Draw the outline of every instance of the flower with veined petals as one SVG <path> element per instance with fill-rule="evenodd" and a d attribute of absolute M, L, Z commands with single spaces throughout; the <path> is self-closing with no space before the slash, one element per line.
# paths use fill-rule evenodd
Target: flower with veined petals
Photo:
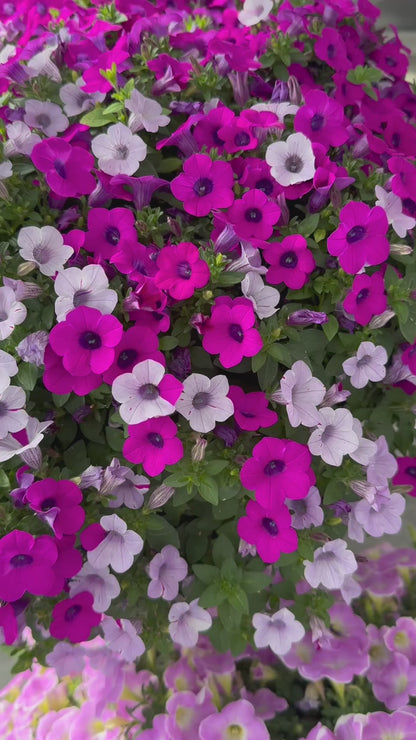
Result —
<path fill-rule="evenodd" d="M 339 467 L 342 463 L 342 460 L 345 455 L 355 451 L 359 444 L 359 439 L 353 429 L 354 418 L 350 412 L 346 409 L 334 409 L 327 407 L 319 409 L 319 414 L 320 420 L 317 427 L 309 438 L 308 445 L 310 452 L 314 455 L 319 455 L 327 464 Z"/>
<path fill-rule="evenodd" d="M 305 630 L 301 623 L 297 621 L 292 613 L 285 607 L 284 607 L 272 615 L 257 613 L 253 615 L 252 622 L 255 629 L 254 640 L 256 647 L 261 648 L 269 647 L 278 656 L 284 655 L 289 652 L 293 644 L 301 640 L 305 634 Z"/>
<path fill-rule="evenodd" d="M 199 251 L 196 246 L 188 242 L 182 242 L 175 246 L 165 246 L 157 255 L 157 266 L 158 270 L 154 278 L 155 283 L 159 288 L 164 289 L 176 300 L 183 300 L 191 297 L 196 289 L 203 288 L 210 280 L 210 271 L 208 265 L 200 256 Z"/>
<path fill-rule="evenodd" d="M 172 605 L 169 611 L 168 617 L 169 621 L 169 633 L 173 641 L 184 647 L 193 647 L 197 644 L 199 632 L 208 630 L 212 624 L 212 619 L 210 613 L 198 605 L 198 599 L 195 599 L 189 603 L 183 602 L 178 602 Z"/>
<path fill-rule="evenodd" d="M 245 298 L 229 299 L 227 295 L 216 299 L 210 318 L 204 325 L 202 329 L 203 336 L 202 340 L 203 348 L 211 354 L 219 354 L 220 363 L 227 369 L 240 363 L 243 357 L 251 357 L 255 355 L 261 350 L 263 343 L 259 332 L 253 328 L 255 321 L 255 316 L 251 302 Z"/>
<path fill-rule="evenodd" d="M 294 133 L 289 136 L 286 141 L 281 141 L 275 142 L 268 146 L 266 153 L 266 161 L 271 168 L 271 175 L 280 185 L 284 187 L 311 180 L 315 173 L 315 156 L 312 147 L 311 141 L 302 133 Z"/>
<path fill-rule="evenodd" d="M 315 550 L 313 562 L 309 561 L 304 561 L 305 569 L 305 579 L 314 589 L 320 585 L 333 590 L 341 587 L 346 575 L 350 575 L 356 571 L 358 566 L 354 555 L 351 551 L 347 549 L 347 543 L 341 539 L 337 539 L 327 543 L 322 547 Z"/>
<path fill-rule="evenodd" d="M 206 433 L 213 430 L 217 421 L 225 421 L 233 414 L 234 408 L 232 401 L 227 397 L 229 386 L 227 378 L 221 374 L 210 379 L 204 375 L 197 373 L 193 373 L 184 380 L 182 393 L 176 404 L 176 410 L 187 419 L 192 429 L 199 432 Z"/>
<path fill-rule="evenodd" d="M 208 215 L 215 208 L 226 208 L 234 202 L 233 183 L 234 177 L 232 168 L 228 162 L 214 161 L 206 154 L 194 154 L 184 162 L 182 173 L 172 180 L 170 184 L 173 195 L 179 200 L 183 202 L 183 208 L 187 213 L 200 217 Z"/>
<path fill-rule="evenodd" d="M 302 424 L 303 425 L 309 427 L 315 426 L 321 420 L 316 406 L 321 404 L 324 398 L 326 390 L 322 382 L 317 378 L 313 377 L 312 373 L 308 365 L 302 361 L 296 361 L 292 366 L 292 368 L 286 371 L 281 380 L 280 389 L 277 393 L 275 399 L 280 403 L 285 403 L 290 425 L 295 428 Z"/>
<path fill-rule="evenodd" d="M 139 167 L 139 163 L 145 159 L 147 152 L 147 146 L 140 136 L 132 133 L 128 127 L 121 123 L 117 123 L 109 126 L 106 134 L 100 134 L 93 139 L 91 147 L 93 154 L 98 158 L 98 167 L 105 173 L 113 176 L 121 174 L 126 175 L 133 175 Z"/>
<path fill-rule="evenodd" d="M 63 269 L 63 266 L 73 254 L 73 248 L 64 244 L 64 239 L 58 230 L 51 226 L 44 226 L 41 228 L 31 226 L 20 229 L 18 237 L 19 252 L 21 257 L 25 260 L 34 262 L 42 274 L 48 276 L 53 276 L 58 271 Z"/>
<path fill-rule="evenodd" d="M 355 388 L 361 389 L 367 385 L 369 381 L 375 382 L 380 381 L 386 376 L 386 365 L 388 358 L 387 352 L 383 346 L 375 346 L 372 342 L 364 341 L 360 345 L 355 356 L 344 361 L 342 366 L 344 371 L 350 378 L 351 385 Z"/>
<path fill-rule="evenodd" d="M 120 415 L 123 420 L 132 425 L 138 424 L 154 417 L 161 417 L 171 415 L 175 410 L 175 405 L 183 389 L 183 385 L 173 375 L 165 374 L 165 368 L 159 363 L 152 360 L 145 360 L 134 366 L 131 373 L 125 373 L 119 376 L 113 381 L 112 388 L 113 397 L 120 403 Z"/>

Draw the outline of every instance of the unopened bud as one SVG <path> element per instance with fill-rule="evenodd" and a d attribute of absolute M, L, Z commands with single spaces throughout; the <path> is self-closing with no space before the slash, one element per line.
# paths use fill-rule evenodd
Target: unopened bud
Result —
<path fill-rule="evenodd" d="M 290 103 L 301 106 L 304 102 L 304 100 L 298 79 L 294 76 L 290 75 L 287 82 L 289 98 Z"/>
<path fill-rule="evenodd" d="M 413 253 L 413 249 L 411 246 L 404 244 L 391 244 L 390 247 L 390 254 L 393 255 L 405 256 Z"/>
<path fill-rule="evenodd" d="M 336 404 L 344 402 L 351 394 L 350 391 L 343 389 L 342 383 L 336 383 L 327 390 L 323 400 L 319 407 L 331 407 Z"/>
<path fill-rule="evenodd" d="M 287 318 L 286 323 L 290 326 L 309 326 L 313 324 L 323 324 L 328 322 L 328 317 L 325 313 L 321 312 L 312 311 L 307 309 L 301 309 L 293 313 Z"/>
<path fill-rule="evenodd" d="M 147 508 L 152 510 L 159 508 L 163 506 L 171 499 L 175 492 L 174 488 L 166 485 L 162 484 L 152 492 L 147 503 Z"/>
<path fill-rule="evenodd" d="M 394 311 L 388 309 L 381 314 L 372 318 L 369 324 L 369 329 L 378 329 L 384 326 L 396 315 Z"/>
<path fill-rule="evenodd" d="M 31 261 L 27 261 L 20 264 L 17 269 L 17 274 L 19 277 L 23 277 L 31 273 L 36 267 L 36 263 Z"/>
<path fill-rule="evenodd" d="M 375 487 L 365 481 L 357 480 L 350 482 L 350 488 L 359 496 L 367 500 L 370 505 L 374 502 L 376 491 Z"/>
<path fill-rule="evenodd" d="M 42 465 L 42 454 L 40 449 L 37 446 L 36 448 L 28 449 L 21 452 L 17 451 L 17 452 L 26 464 L 32 469 L 36 471 L 40 469 Z"/>
<path fill-rule="evenodd" d="M 281 390 L 277 389 L 270 397 L 271 400 L 279 404 L 286 404 L 286 401 Z"/>
<path fill-rule="evenodd" d="M 239 546 L 238 548 L 238 552 L 242 557 L 246 557 L 249 555 L 254 557 L 256 554 L 256 546 L 248 543 L 241 539 L 240 540 Z"/>
<path fill-rule="evenodd" d="M 35 283 L 30 282 L 26 282 L 19 280 L 15 280 L 11 278 L 4 277 L 3 282 L 4 285 L 11 288 L 14 292 L 17 300 L 21 301 L 30 298 L 34 298 L 39 297 L 42 293 L 42 288 Z"/>
<path fill-rule="evenodd" d="M 411 493 L 413 491 L 414 487 L 410 485 L 396 485 L 391 488 L 391 493 L 398 493 L 404 495 Z"/>
<path fill-rule="evenodd" d="M 198 436 L 196 442 L 191 451 L 191 458 L 193 462 L 199 462 L 203 460 L 205 456 L 205 452 L 207 444 L 207 440 L 204 438 Z"/>

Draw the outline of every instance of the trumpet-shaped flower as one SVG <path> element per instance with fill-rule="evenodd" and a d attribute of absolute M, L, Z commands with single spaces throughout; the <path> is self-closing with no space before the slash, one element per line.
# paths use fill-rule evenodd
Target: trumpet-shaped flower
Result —
<path fill-rule="evenodd" d="M 154 417 L 162 417 L 174 413 L 176 403 L 183 389 L 183 385 L 173 375 L 165 374 L 165 368 L 159 363 L 152 360 L 145 360 L 134 366 L 132 372 L 120 375 L 113 381 L 112 390 L 113 396 L 120 404 L 120 414 L 123 420 L 132 425 L 138 424 Z"/>

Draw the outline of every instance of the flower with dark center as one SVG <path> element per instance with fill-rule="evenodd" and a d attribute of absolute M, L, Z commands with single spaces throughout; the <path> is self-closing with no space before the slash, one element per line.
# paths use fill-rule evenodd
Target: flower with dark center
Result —
<path fill-rule="evenodd" d="M 231 338 L 235 341 L 239 343 L 242 343 L 244 338 L 244 333 L 241 326 L 237 324 L 231 324 L 229 327 L 229 334 Z"/>
<path fill-rule="evenodd" d="M 320 131 L 323 127 L 325 123 L 325 119 L 321 114 L 317 113 L 315 113 L 312 118 L 310 122 L 310 125 L 313 132 L 315 132 Z"/>
<path fill-rule="evenodd" d="M 286 466 L 284 460 L 275 459 L 277 460 L 272 460 L 267 463 L 262 471 L 268 476 L 273 476 L 279 474 L 283 472 Z"/>
<path fill-rule="evenodd" d="M 132 367 L 135 361 L 139 355 L 138 354 L 137 350 L 133 348 L 129 348 L 122 351 L 119 355 L 117 361 L 117 366 L 125 371 L 128 368 Z"/>
<path fill-rule="evenodd" d="M 292 154 L 287 157 L 285 163 L 285 167 L 287 171 L 293 173 L 300 173 L 303 167 L 303 162 L 301 158 L 297 155 Z"/>
<path fill-rule="evenodd" d="M 102 341 L 100 336 L 96 332 L 90 331 L 86 331 L 80 335 L 79 339 L 79 343 L 82 348 L 88 350 L 94 350 L 99 349 L 102 345 Z"/>
<path fill-rule="evenodd" d="M 195 194 L 200 197 L 207 196 L 213 191 L 214 185 L 212 180 L 206 177 L 201 177 L 203 178 L 198 179 L 193 186 L 193 190 Z"/>
<path fill-rule="evenodd" d="M 366 228 L 361 225 L 356 225 L 347 232 L 346 239 L 349 244 L 352 244 L 363 239 L 366 234 Z"/>
<path fill-rule="evenodd" d="M 275 521 L 272 519 L 268 517 L 263 517 L 262 521 L 262 525 L 266 532 L 273 537 L 277 536 L 279 533 L 279 529 Z"/>
<path fill-rule="evenodd" d="M 148 440 L 150 444 L 159 449 L 162 449 L 164 446 L 164 440 L 161 434 L 154 432 L 149 432 L 147 435 L 147 440 Z"/>
<path fill-rule="evenodd" d="M 245 211 L 245 216 L 246 220 L 252 223 L 259 223 L 262 219 L 262 213 L 260 209 L 256 208 L 250 208 Z"/>
<path fill-rule="evenodd" d="M 298 263 L 298 257 L 295 252 L 291 251 L 282 255 L 280 259 L 280 265 L 283 267 L 291 269 L 297 268 L 296 267 Z"/>

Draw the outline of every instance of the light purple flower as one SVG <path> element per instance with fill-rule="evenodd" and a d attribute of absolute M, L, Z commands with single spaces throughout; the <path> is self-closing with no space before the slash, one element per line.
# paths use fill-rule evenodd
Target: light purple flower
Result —
<path fill-rule="evenodd" d="M 47 664 L 55 670 L 59 678 L 66 676 L 75 676 L 80 674 L 84 667 L 84 662 L 85 654 L 84 649 L 79 646 L 62 641 L 57 643 L 54 647 L 51 653 L 47 654 L 45 659 Z"/>
<path fill-rule="evenodd" d="M 305 529 L 314 526 L 319 526 L 323 523 L 324 513 L 321 507 L 321 497 L 317 488 L 313 485 L 310 489 L 306 498 L 297 500 L 289 500 L 288 507 L 292 514 L 292 526 L 296 529 Z"/>
<path fill-rule="evenodd" d="M 394 626 L 387 628 L 384 634 L 384 641 L 386 646 L 392 653 L 397 652 L 404 654 L 407 657 L 411 664 L 415 665 L 416 661 L 416 620 L 410 617 L 399 617 Z"/>
<path fill-rule="evenodd" d="M 313 377 L 311 370 L 305 362 L 296 360 L 291 369 L 286 371 L 281 380 L 280 389 L 276 394 L 272 395 L 272 399 L 281 403 L 285 403 L 289 421 L 292 427 L 297 427 L 301 424 L 310 427 L 314 426 L 320 423 L 322 417 L 316 407 L 322 402 L 325 395 L 326 389 L 322 382 L 317 378 Z"/>
<path fill-rule="evenodd" d="M 132 530 L 127 530 L 127 525 L 117 514 L 101 517 L 100 522 L 101 527 L 108 533 L 106 536 L 95 549 L 88 551 L 87 557 L 90 564 L 97 570 L 102 569 L 109 565 L 118 573 L 124 573 L 133 565 L 134 556 L 142 552 L 143 546 L 143 540 L 141 536 Z"/>
<path fill-rule="evenodd" d="M 372 684 L 373 692 L 377 699 L 385 704 L 388 709 L 392 711 L 403 708 L 409 703 L 410 696 L 416 696 L 416 666 L 411 665 L 407 657 L 401 653 L 395 652 L 391 660 L 384 670 L 381 670 L 377 676 L 373 678 Z"/>
<path fill-rule="evenodd" d="M 7 386 L 0 394 L 0 439 L 3 439 L 9 433 L 15 433 L 23 429 L 27 426 L 29 420 L 29 416 L 23 408 L 26 402 L 26 396 L 25 392 L 22 388 L 15 386 Z"/>
<path fill-rule="evenodd" d="M 18 373 L 18 369 L 17 364 L 14 358 L 8 353 L 0 349 L 0 392 L 10 385 L 10 378 Z"/>
<path fill-rule="evenodd" d="M 41 331 L 33 332 L 26 337 L 16 346 L 16 352 L 23 361 L 34 365 L 37 367 L 41 367 L 44 363 L 44 353 L 49 341 L 49 335 L 47 331 L 39 330 Z"/>
<path fill-rule="evenodd" d="M 112 599 L 116 598 L 120 593 L 120 586 L 116 577 L 110 573 L 109 568 L 96 569 L 87 561 L 83 566 L 79 573 L 71 579 L 69 586 L 69 595 L 72 597 L 84 591 L 90 592 L 94 597 L 93 608 L 98 613 L 105 612 L 110 607 Z"/>
<path fill-rule="evenodd" d="M 353 429 L 359 441 L 357 448 L 352 452 L 349 453 L 351 458 L 352 459 L 362 465 L 367 465 L 374 455 L 376 451 L 376 443 L 363 437 L 363 432 L 361 422 L 355 418 L 353 420 Z"/>
<path fill-rule="evenodd" d="M 193 647 L 197 644 L 199 632 L 209 630 L 212 624 L 212 618 L 208 611 L 198 605 L 198 599 L 195 599 L 189 603 L 183 602 L 179 602 L 172 605 L 169 611 L 168 617 L 169 621 L 169 632 L 173 641 L 184 647 Z"/>
<path fill-rule="evenodd" d="M 212 694 L 205 686 L 196 694 L 192 691 L 177 691 L 166 701 L 166 709 L 168 713 L 165 726 L 165 732 L 161 738 L 172 740 L 196 740 L 199 734 L 198 729 L 202 720 L 216 711 L 216 708 L 212 700 Z M 156 740 L 159 740 L 159 736 L 156 736 Z"/>
<path fill-rule="evenodd" d="M 17 454 L 23 458 L 27 464 L 31 464 L 30 462 L 31 458 L 27 456 L 27 453 L 36 452 L 39 445 L 43 438 L 46 428 L 52 424 L 52 420 L 40 422 L 34 417 L 29 417 L 28 423 L 25 429 L 28 441 L 24 444 L 22 444 L 9 434 L 5 438 L 0 440 L 0 463 L 10 459 Z"/>
<path fill-rule="evenodd" d="M 26 156 L 30 156 L 34 146 L 41 141 L 40 136 L 31 132 L 30 128 L 22 121 L 14 121 L 6 126 L 7 139 L 3 147 L 4 156 L 10 157 L 22 154 Z"/>
<path fill-rule="evenodd" d="M 151 579 L 148 589 L 147 594 L 149 598 L 162 598 L 167 601 L 171 601 L 177 597 L 179 589 L 178 584 L 186 577 L 188 570 L 187 562 L 180 556 L 177 548 L 171 545 L 167 545 L 162 548 L 161 553 L 156 554 L 150 562 L 148 568 L 148 574 Z"/>
<path fill-rule="evenodd" d="M 286 321 L 287 325 L 292 326 L 308 326 L 316 324 L 320 325 L 324 324 L 328 322 L 328 316 L 324 312 L 320 312 L 312 311 L 308 309 L 301 309 L 289 315 Z"/>
<path fill-rule="evenodd" d="M 98 166 L 104 173 L 115 176 L 120 174 L 129 175 L 133 175 L 139 167 L 139 163 L 145 159 L 147 151 L 147 147 L 144 141 L 137 135 L 133 134 L 128 127 L 121 123 L 117 123 L 109 127 L 106 134 L 100 134 L 93 139 L 92 144 L 92 152 L 98 159 Z"/>
<path fill-rule="evenodd" d="M 241 283 L 241 288 L 243 295 L 251 301 L 255 312 L 260 319 L 268 318 L 277 312 L 277 305 L 280 299 L 280 294 L 278 290 L 264 284 L 262 279 L 258 273 L 254 271 L 248 271 Z"/>
<path fill-rule="evenodd" d="M 370 460 L 367 466 L 367 479 L 369 483 L 378 486 L 386 486 L 388 480 L 394 477 L 398 469 L 397 459 L 389 451 L 387 442 L 385 436 L 380 436 L 376 441 L 376 452 Z"/>
<path fill-rule="evenodd" d="M 284 607 L 272 615 L 257 613 L 253 614 L 252 623 L 255 629 L 254 638 L 254 642 L 257 648 L 262 648 L 269 647 L 276 655 L 281 656 L 289 652 L 293 644 L 299 641 L 304 637 L 305 633 L 304 627 L 300 622 L 296 621 L 294 615 L 285 607 Z"/>
<path fill-rule="evenodd" d="M 51 60 L 51 56 L 57 48 L 57 41 L 53 45 L 49 45 L 30 58 L 27 63 L 25 69 L 29 74 L 31 78 L 36 77 L 43 76 L 47 77 L 55 82 L 60 83 L 62 80 L 59 70 L 55 63 Z"/>
<path fill-rule="evenodd" d="M 271 175 L 280 185 L 284 187 L 307 181 L 312 179 L 315 173 L 315 158 L 312 147 L 311 141 L 302 133 L 293 133 L 288 137 L 286 141 L 277 141 L 267 147 L 265 158 L 271 169 Z"/>
<path fill-rule="evenodd" d="M 227 395 L 229 391 L 229 384 L 226 376 L 222 375 L 215 376 L 210 379 L 204 375 L 194 372 L 183 381 L 183 392 L 176 403 L 176 410 L 187 419 L 192 429 L 199 432 L 206 433 L 213 430 L 218 421 L 225 421 L 234 413 L 234 405 Z"/>
<path fill-rule="evenodd" d="M 12 288 L 4 286 L 0 286 L 0 340 L 4 340 L 11 335 L 16 325 L 23 323 L 27 314 L 27 310 L 23 303 L 18 301 Z"/>
<path fill-rule="evenodd" d="M 375 205 L 383 208 L 386 214 L 388 221 L 392 226 L 397 235 L 403 239 L 406 235 L 408 230 L 413 229 L 416 224 L 416 220 L 413 218 L 403 213 L 403 206 L 401 198 L 393 192 L 388 192 L 378 185 L 375 188 L 377 199 Z"/>
<path fill-rule="evenodd" d="M 397 493 L 391 494 L 388 488 L 377 488 L 375 496 L 372 503 L 364 499 L 354 504 L 353 511 L 353 515 L 360 526 L 370 535 L 374 537 L 380 537 L 386 534 L 395 534 L 400 531 L 402 523 L 401 517 L 405 508 L 405 501 L 404 497 Z"/>
<path fill-rule="evenodd" d="M 97 264 L 90 264 L 81 269 L 72 267 L 59 271 L 54 282 L 54 289 L 58 297 L 55 302 L 55 310 L 58 322 L 65 320 L 66 315 L 72 310 L 80 306 L 88 306 L 96 309 L 105 315 L 111 314 L 117 303 L 118 297 L 116 292 L 108 287 L 109 283 L 105 272 L 102 266 Z"/>
<path fill-rule="evenodd" d="M 4 160 L 0 165 L 0 181 L 10 178 L 13 174 L 13 168 L 12 163 L 8 160 Z M 7 196 L 7 190 L 4 190 L 5 195 Z"/>
<path fill-rule="evenodd" d="M 131 94 L 129 99 L 125 101 L 125 108 L 131 112 L 128 121 L 129 129 L 134 133 L 140 130 L 144 129 L 149 132 L 157 132 L 159 128 L 167 126 L 170 121 L 169 116 L 163 114 L 161 105 L 155 100 L 148 98 L 141 94 L 138 90 L 134 89 Z"/>
<path fill-rule="evenodd" d="M 388 356 L 384 347 L 380 346 L 376 346 L 371 342 L 366 341 L 361 343 L 355 356 L 344 361 L 342 366 L 344 371 L 350 378 L 351 385 L 356 388 L 360 389 L 366 386 L 369 381 L 377 382 L 383 379 L 386 374 L 386 370 L 385 366 L 388 360 Z"/>
<path fill-rule="evenodd" d="M 354 452 L 357 448 L 359 444 L 359 440 L 353 429 L 354 419 L 351 413 L 346 409 L 334 409 L 327 407 L 323 407 L 319 412 L 320 421 L 317 428 L 309 438 L 308 445 L 310 452 L 314 455 L 319 455 L 327 464 L 339 467 L 342 463 L 344 455 Z"/>
<path fill-rule="evenodd" d="M 165 375 L 165 368 L 159 363 L 153 360 L 145 360 L 135 365 L 131 373 L 120 374 L 112 383 L 112 391 L 114 399 L 121 403 L 119 411 L 121 418 L 129 424 L 134 425 L 155 417 L 171 415 L 175 410 L 175 405 L 184 386 L 171 375 Z"/>
<path fill-rule="evenodd" d="M 53 276 L 57 271 L 62 270 L 64 264 L 70 258 L 74 251 L 72 247 L 64 245 L 64 239 L 58 230 L 51 226 L 37 227 L 31 226 L 20 229 L 17 241 L 20 248 L 19 251 L 21 257 L 25 260 L 35 263 L 41 273 L 47 276 Z"/>
<path fill-rule="evenodd" d="M 242 740 L 250 738 L 257 740 L 270 740 L 270 735 L 262 719 L 256 716 L 253 705 L 245 699 L 241 699 L 228 704 L 218 713 L 212 714 L 203 719 L 199 726 L 199 735 L 200 740 L 222 740 L 225 738 L 239 738 Z"/>
<path fill-rule="evenodd" d="M 320 403 L 321 408 L 330 406 L 331 407 L 339 403 L 343 403 L 351 394 L 351 392 L 343 389 L 341 383 L 337 383 L 330 386 L 326 392 L 323 400 L 321 404 Z"/>
<path fill-rule="evenodd" d="M 109 616 L 105 616 L 100 625 L 103 631 L 105 641 L 108 648 L 114 652 L 118 653 L 124 661 L 133 662 L 145 652 L 145 646 L 143 641 L 137 633 L 131 621 L 127 619 L 116 620 Z"/>
<path fill-rule="evenodd" d="M 105 98 L 105 94 L 99 92 L 95 92 L 91 94 L 85 93 L 81 88 L 85 83 L 82 77 L 77 79 L 75 83 L 69 83 L 62 86 L 59 90 L 59 95 L 61 100 L 64 104 L 64 112 L 70 117 L 86 112 L 94 108 L 95 104 L 102 102 Z"/>
<path fill-rule="evenodd" d="M 389 714 L 382 712 L 377 712 L 369 715 L 367 724 L 363 730 L 362 740 L 398 740 L 416 740 L 416 717 L 404 711 L 400 711 Z"/>
<path fill-rule="evenodd" d="M 249 27 L 267 19 L 273 7 L 273 3 L 272 0 L 245 0 L 243 8 L 238 14 L 238 21 L 244 26 Z"/>
<path fill-rule="evenodd" d="M 24 122 L 29 126 L 40 130 L 48 137 L 56 137 L 58 133 L 63 131 L 68 127 L 69 123 L 68 119 L 63 113 L 60 106 L 48 101 L 32 100 L 25 100 L 25 109 Z"/>
<path fill-rule="evenodd" d="M 337 539 L 323 545 L 323 547 L 317 549 L 314 554 L 314 562 L 304 561 L 305 569 L 305 579 L 314 589 L 321 585 L 331 590 L 337 589 L 342 586 L 345 576 L 355 572 L 357 568 L 357 563 L 354 555 L 351 551 L 347 549 L 347 543 L 341 539 Z"/>
<path fill-rule="evenodd" d="M 265 688 L 260 689 L 253 693 L 243 687 L 240 692 L 241 698 L 249 701 L 253 705 L 256 715 L 262 719 L 265 720 L 273 719 L 276 713 L 285 711 L 289 706 L 286 700 L 276 695 L 271 689 Z"/>

